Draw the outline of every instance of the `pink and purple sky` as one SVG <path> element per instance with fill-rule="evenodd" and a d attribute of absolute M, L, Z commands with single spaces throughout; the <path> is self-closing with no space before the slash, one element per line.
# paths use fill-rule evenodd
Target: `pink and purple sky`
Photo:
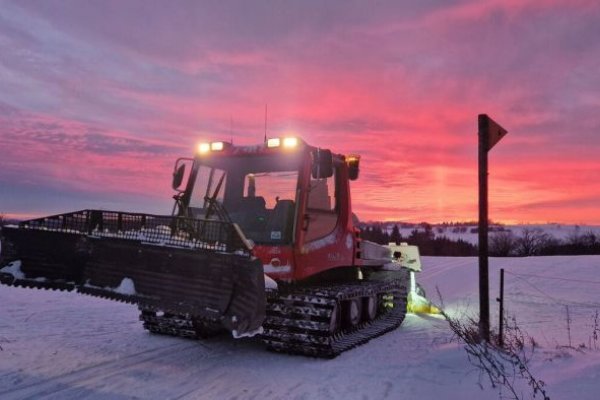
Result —
<path fill-rule="evenodd" d="M 600 224 L 600 1 L 465 0 L 385 1 L 83 1 L 2 1 L 0 8 L 0 214 L 20 218 L 92 208 L 169 213 L 172 205 L 170 183 L 175 158 L 192 154 L 198 141 L 231 139 L 237 144 L 256 144 L 262 142 L 265 103 L 269 111 L 268 136 L 299 135 L 312 144 L 362 156 L 361 178 L 353 184 L 354 209 L 362 220 L 446 221 L 477 220 L 477 113 L 488 113 L 510 132 L 490 153 L 490 218 L 502 222 L 556 222 Z"/>

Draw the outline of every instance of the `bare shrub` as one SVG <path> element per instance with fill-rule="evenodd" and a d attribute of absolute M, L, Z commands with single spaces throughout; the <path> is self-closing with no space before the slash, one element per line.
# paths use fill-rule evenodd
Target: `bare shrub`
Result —
<path fill-rule="evenodd" d="M 513 254 L 515 250 L 517 238 L 509 231 L 501 231 L 493 234 L 490 238 L 489 251 L 491 256 L 506 257 Z"/>
<path fill-rule="evenodd" d="M 500 398 L 506 398 L 503 394 L 503 389 L 507 390 L 510 399 L 521 400 L 523 395 L 518 388 L 518 381 L 524 381 L 531 389 L 532 398 L 539 396 L 544 400 L 550 399 L 545 389 L 545 383 L 534 376 L 529 368 L 529 362 L 538 345 L 534 339 L 530 337 L 520 329 L 514 317 L 505 319 L 504 346 L 500 347 L 497 342 L 498 334 L 493 334 L 490 343 L 481 340 L 477 322 L 473 317 L 454 318 L 445 313 L 441 305 L 440 309 L 457 339 L 463 343 L 469 360 L 480 372 L 479 383 L 483 388 L 483 380 L 487 378 L 490 385 L 499 390 Z"/>
<path fill-rule="evenodd" d="M 567 236 L 566 242 L 574 246 L 583 247 L 589 247 L 593 246 L 597 243 L 598 239 L 597 235 L 591 230 L 582 234 L 578 228 L 575 231 Z"/>
<path fill-rule="evenodd" d="M 530 256 L 539 254 L 541 249 L 545 247 L 550 243 L 552 238 L 540 228 L 524 228 L 521 234 L 516 241 L 516 253 L 520 256 Z"/>

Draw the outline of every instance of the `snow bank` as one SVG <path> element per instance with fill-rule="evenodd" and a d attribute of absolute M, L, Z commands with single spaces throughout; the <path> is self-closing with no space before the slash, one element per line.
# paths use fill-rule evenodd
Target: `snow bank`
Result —
<path fill-rule="evenodd" d="M 270 290 L 277 290 L 278 288 L 278 286 L 275 280 L 274 280 L 265 274 L 264 276 L 265 282 L 265 289 Z"/>
<path fill-rule="evenodd" d="M 207 243 L 190 237 L 190 235 L 180 231 L 176 234 L 172 234 L 171 228 L 165 225 L 160 225 L 153 228 L 143 228 L 138 230 L 118 231 L 111 231 L 107 229 L 102 230 L 96 229 L 89 234 L 90 237 L 99 238 L 103 237 L 129 239 L 132 240 L 138 240 L 145 244 L 157 245 L 162 246 L 178 248 L 200 248 L 225 252 L 227 248 L 226 244 L 222 243 Z M 45 231 L 82 234 L 88 234 L 74 229 L 53 228 L 23 225 L 22 229 L 40 230 Z"/>
<path fill-rule="evenodd" d="M 264 331 L 262 326 L 255 330 L 242 333 L 238 333 L 236 329 L 232 331 L 232 335 L 235 339 L 246 338 L 250 338 L 263 333 Z"/>
<path fill-rule="evenodd" d="M 172 234 L 171 228 L 165 225 L 161 225 L 154 228 L 143 228 L 139 230 L 134 230 L 113 232 L 106 229 L 104 231 L 96 230 L 92 231 L 90 236 L 99 238 L 104 237 L 138 240 L 145 244 L 157 245 L 162 246 L 180 248 L 200 248 L 221 251 L 227 251 L 227 246 L 223 243 L 206 243 L 190 237 L 190 235 L 182 232 L 176 234 Z"/>
<path fill-rule="evenodd" d="M 89 283 L 89 279 L 84 285 L 84 287 L 107 290 L 112 292 L 124 295 L 135 295 L 137 294 L 133 280 L 129 278 L 125 277 L 117 287 L 111 287 L 107 286 L 103 288 Z"/>
<path fill-rule="evenodd" d="M 0 269 L 0 272 L 8 273 L 12 274 L 15 279 L 24 279 L 26 278 L 25 274 L 21 271 L 21 260 L 17 260 L 10 263 L 6 266 L 4 268 Z"/>
<path fill-rule="evenodd" d="M 136 295 L 136 292 L 133 280 L 129 278 L 124 278 L 118 287 L 114 288 L 113 291 L 120 294 L 127 295 Z"/>

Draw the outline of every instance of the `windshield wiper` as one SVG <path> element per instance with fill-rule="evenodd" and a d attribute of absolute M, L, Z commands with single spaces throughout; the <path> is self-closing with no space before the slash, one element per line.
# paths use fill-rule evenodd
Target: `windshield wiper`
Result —
<path fill-rule="evenodd" d="M 213 212 L 217 215 L 218 219 L 227 222 L 231 222 L 231 218 L 225 209 L 222 205 L 217 199 L 226 176 L 226 171 L 221 176 L 217 185 L 211 197 L 206 196 L 204 200 L 208 203 L 208 207 L 206 208 L 205 219 L 208 220 Z"/>

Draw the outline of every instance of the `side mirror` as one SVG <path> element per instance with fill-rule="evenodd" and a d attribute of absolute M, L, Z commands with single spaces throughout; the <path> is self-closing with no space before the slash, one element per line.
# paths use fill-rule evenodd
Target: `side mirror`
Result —
<path fill-rule="evenodd" d="M 330 178 L 333 174 L 333 156 L 331 151 L 326 149 L 317 149 L 313 151 L 312 176 L 315 179 L 319 179 Z"/>
<path fill-rule="evenodd" d="M 186 185 L 184 182 L 184 178 L 189 174 L 186 170 L 186 164 L 193 162 L 192 159 L 185 158 L 181 158 L 176 161 L 173 174 L 172 183 L 172 188 L 177 191 L 181 192 L 185 190 L 185 187 L 182 188 L 182 185 Z"/>
<path fill-rule="evenodd" d="M 346 159 L 346 160 L 348 167 L 348 171 L 349 179 L 353 181 L 357 179 L 359 175 L 359 171 L 360 157 L 359 155 L 349 155 Z"/>
<path fill-rule="evenodd" d="M 174 190 L 178 190 L 182 183 L 185 172 L 185 164 L 180 164 L 174 172 L 173 174 L 172 187 Z"/>

